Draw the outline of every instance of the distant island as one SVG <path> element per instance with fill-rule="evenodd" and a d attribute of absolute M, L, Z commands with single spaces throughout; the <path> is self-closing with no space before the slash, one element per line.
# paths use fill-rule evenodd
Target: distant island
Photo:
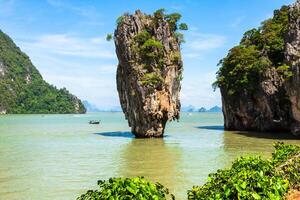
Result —
<path fill-rule="evenodd" d="M 86 112 L 90 113 L 97 112 L 122 112 L 121 106 L 103 107 L 99 107 L 92 103 L 87 100 L 83 100 L 84 107 L 86 108 Z M 218 112 L 222 112 L 222 108 L 219 106 L 217 106 L 217 105 L 207 109 L 208 108 L 202 107 L 196 107 L 192 105 L 187 105 L 189 106 L 184 106 L 181 108 L 181 112 L 213 112 L 217 113 Z"/>
<path fill-rule="evenodd" d="M 85 107 L 87 112 L 89 113 L 98 112 L 120 112 L 122 111 L 121 106 L 115 106 L 103 108 L 104 107 L 98 107 L 95 105 L 86 100 L 83 101 L 84 107 Z"/>
<path fill-rule="evenodd" d="M 190 105 L 189 106 L 185 106 L 181 108 L 181 111 L 184 112 L 222 112 L 222 108 L 219 106 L 214 106 L 208 109 L 207 109 L 204 107 L 197 108 L 197 107 Z"/>
<path fill-rule="evenodd" d="M 86 108 L 86 112 L 100 112 L 101 110 L 95 105 L 86 100 L 83 100 L 82 102 L 85 108 Z"/>
<path fill-rule="evenodd" d="M 59 89 L 43 80 L 42 76 L 32 63 L 29 57 L 24 53 L 16 45 L 11 38 L 0 30 L 0 114 L 56 114 L 79 113 L 85 113 L 86 110 L 80 99 L 73 95 L 65 88 Z"/>

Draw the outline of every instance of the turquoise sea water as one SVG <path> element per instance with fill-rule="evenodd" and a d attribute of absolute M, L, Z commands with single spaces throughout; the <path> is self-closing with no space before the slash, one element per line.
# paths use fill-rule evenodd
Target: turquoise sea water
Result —
<path fill-rule="evenodd" d="M 186 199 L 186 191 L 193 186 L 204 183 L 208 174 L 215 171 L 219 168 L 228 167 L 233 159 L 239 156 L 257 153 L 267 157 L 272 150 L 272 142 L 277 141 L 272 134 L 243 133 L 222 131 L 223 118 L 221 113 L 182 113 L 180 122 L 173 122 L 168 124 L 165 133 L 166 137 L 162 139 L 137 139 L 133 138 L 122 113 L 96 113 L 81 115 L 6 115 L 0 116 L 0 199 L 14 199 L 18 200 L 29 199 L 74 199 L 79 195 L 87 190 L 96 188 L 97 179 L 106 179 L 113 176 L 142 176 L 153 181 L 158 181 L 165 185 L 176 195 L 177 199 Z M 300 141 L 285 134 L 279 134 L 275 136 L 285 142 L 300 145 Z M 98 120 L 102 121 L 101 125 L 88 125 L 89 120 Z"/>

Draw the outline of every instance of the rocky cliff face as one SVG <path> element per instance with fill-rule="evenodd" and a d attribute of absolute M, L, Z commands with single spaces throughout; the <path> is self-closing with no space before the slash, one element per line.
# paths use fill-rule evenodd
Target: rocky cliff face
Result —
<path fill-rule="evenodd" d="M 132 129 L 132 133 L 137 137 L 159 137 L 163 136 L 165 126 L 167 121 L 172 120 L 179 119 L 180 103 L 179 98 L 179 94 L 181 86 L 180 83 L 182 76 L 182 63 L 180 53 L 179 39 L 175 34 L 175 28 L 164 18 L 163 13 L 157 13 L 153 16 L 144 14 L 137 10 L 133 15 L 126 14 L 119 19 L 118 25 L 114 35 L 116 50 L 119 62 L 117 70 L 117 88 L 122 109 L 129 124 Z"/>
<path fill-rule="evenodd" d="M 289 130 L 290 122 L 290 117 L 289 113 L 290 109 L 290 104 L 288 100 L 282 97 L 286 97 L 286 92 L 283 85 L 284 81 L 282 77 L 277 73 L 275 69 L 269 69 L 260 76 L 261 82 L 257 84 L 255 93 L 251 94 L 244 92 L 239 93 L 239 96 L 230 96 L 225 88 L 221 88 L 222 100 L 225 128 L 228 130 L 241 130 L 264 131 L 284 131 Z"/>
<path fill-rule="evenodd" d="M 264 22 L 259 29 L 253 29 L 245 33 L 240 45 L 234 48 L 229 52 L 228 56 L 221 61 L 222 65 L 218 73 L 218 78 L 217 83 L 221 91 L 225 124 L 225 128 L 229 130 L 279 131 L 289 131 L 296 135 L 300 135 L 300 35 L 300 0 L 289 7 L 285 6 L 274 12 L 274 17 Z"/>
<path fill-rule="evenodd" d="M 292 119 L 291 124 L 291 129 L 294 134 L 300 135 L 300 1 L 298 0 L 294 5 L 290 7 L 289 18 L 289 27 L 286 36 L 286 41 L 285 58 L 287 63 L 291 68 L 293 75 L 290 81 L 288 81 L 285 87 L 291 106 L 290 114 Z"/>

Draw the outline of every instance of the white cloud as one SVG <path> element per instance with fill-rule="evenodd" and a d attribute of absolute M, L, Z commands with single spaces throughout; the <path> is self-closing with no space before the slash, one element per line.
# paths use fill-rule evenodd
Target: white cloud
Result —
<path fill-rule="evenodd" d="M 213 91 L 212 84 L 215 80 L 216 75 L 214 71 L 201 75 L 201 78 L 195 80 L 193 79 L 184 79 L 183 82 L 182 86 L 181 99 L 182 105 L 186 106 L 187 105 L 193 105 L 197 107 L 204 107 L 209 108 L 216 105 L 221 105 L 221 98 L 219 90 Z"/>
<path fill-rule="evenodd" d="M 48 3 L 53 6 L 58 7 L 63 7 L 64 5 L 64 3 L 60 0 L 47 0 Z"/>
<path fill-rule="evenodd" d="M 95 104 L 101 108 L 107 108 L 115 106 L 120 104 L 119 103 L 115 81 L 116 80 L 109 77 L 104 77 L 99 74 L 95 73 L 95 75 L 89 75 L 83 74 L 80 76 L 72 75 L 74 74 L 68 75 L 61 75 L 54 73 L 49 73 L 45 74 L 45 79 L 60 88 L 65 87 L 74 94 L 76 94 L 79 98 L 83 100 L 87 100 Z"/>
<path fill-rule="evenodd" d="M 33 63 L 41 73 L 46 81 L 60 88 L 65 87 L 72 93 L 79 97 L 79 98 L 88 100 L 93 103 L 104 108 L 112 106 L 119 105 L 115 81 L 115 76 L 117 65 L 117 60 L 114 51 L 114 47 L 113 43 L 108 42 L 102 37 L 93 37 L 89 38 L 85 37 L 77 37 L 66 34 L 49 34 L 47 35 L 43 35 L 36 38 L 29 38 L 20 40 L 16 40 L 17 45 L 30 57 Z"/>
<path fill-rule="evenodd" d="M 186 42 L 183 46 L 183 55 L 184 57 L 193 58 L 201 57 L 201 56 L 204 52 L 206 53 L 210 51 L 218 48 L 224 45 L 226 41 L 226 39 L 224 36 L 212 34 L 208 34 L 198 33 L 197 28 L 194 27 L 192 31 L 191 32 L 186 34 Z"/>
<path fill-rule="evenodd" d="M 239 16 L 241 17 L 237 17 L 230 25 L 230 27 L 235 28 L 239 27 L 245 18 L 244 16 Z"/>
<path fill-rule="evenodd" d="M 189 48 L 192 50 L 209 50 L 218 48 L 222 46 L 225 42 L 225 37 L 219 35 L 205 34 L 192 34 L 194 35 L 192 39 L 187 43 L 188 48 Z"/>
<path fill-rule="evenodd" d="M 197 53 L 193 53 L 189 52 L 188 53 L 186 52 L 182 54 L 184 54 L 184 57 L 189 58 L 197 58 L 201 57 L 203 56 L 199 55 L 198 51 Z"/>
<path fill-rule="evenodd" d="M 101 21 L 101 16 L 95 7 L 90 5 L 80 6 L 75 5 L 74 3 L 70 4 L 64 1 L 60 0 L 47 0 L 48 4 L 59 9 L 63 9 L 63 10 L 72 12 L 73 13 L 82 17 L 83 18 L 82 20 L 77 23 L 79 23 L 87 25 L 96 26 L 101 26 L 105 24 Z"/>
<path fill-rule="evenodd" d="M 25 51 L 33 51 L 44 52 L 45 55 L 50 54 L 63 55 L 80 57 L 97 58 L 103 58 L 110 59 L 115 58 L 113 44 L 105 41 L 104 37 L 100 38 L 85 38 L 73 37 L 68 35 L 62 34 L 54 34 L 50 35 L 45 35 L 38 38 L 34 40 L 25 41 L 21 41 L 21 44 Z"/>

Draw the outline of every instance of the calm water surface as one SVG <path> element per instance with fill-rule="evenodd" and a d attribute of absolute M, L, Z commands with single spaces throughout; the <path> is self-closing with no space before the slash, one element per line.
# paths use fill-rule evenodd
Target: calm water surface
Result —
<path fill-rule="evenodd" d="M 215 171 L 219 168 L 228 167 L 234 158 L 239 156 L 257 153 L 267 157 L 272 150 L 272 143 L 276 141 L 268 134 L 253 134 L 223 131 L 222 125 L 223 121 L 222 115 L 218 113 L 183 113 L 179 123 L 175 122 L 168 123 L 164 139 L 133 139 L 122 113 L 96 113 L 98 114 L 74 115 L 12 115 L 0 116 L 0 199 L 14 199 L 18 200 L 29 199 L 74 199 L 86 190 L 96 188 L 97 180 L 117 176 L 143 176 L 152 181 L 158 181 L 165 185 L 176 195 L 177 199 L 185 199 L 187 190 L 193 186 L 204 183 L 208 174 Z M 300 141 L 292 137 L 287 137 L 283 134 L 278 134 L 277 138 L 288 143 L 300 145 Z M 102 120 L 102 125 L 89 125 L 88 120 Z"/>

